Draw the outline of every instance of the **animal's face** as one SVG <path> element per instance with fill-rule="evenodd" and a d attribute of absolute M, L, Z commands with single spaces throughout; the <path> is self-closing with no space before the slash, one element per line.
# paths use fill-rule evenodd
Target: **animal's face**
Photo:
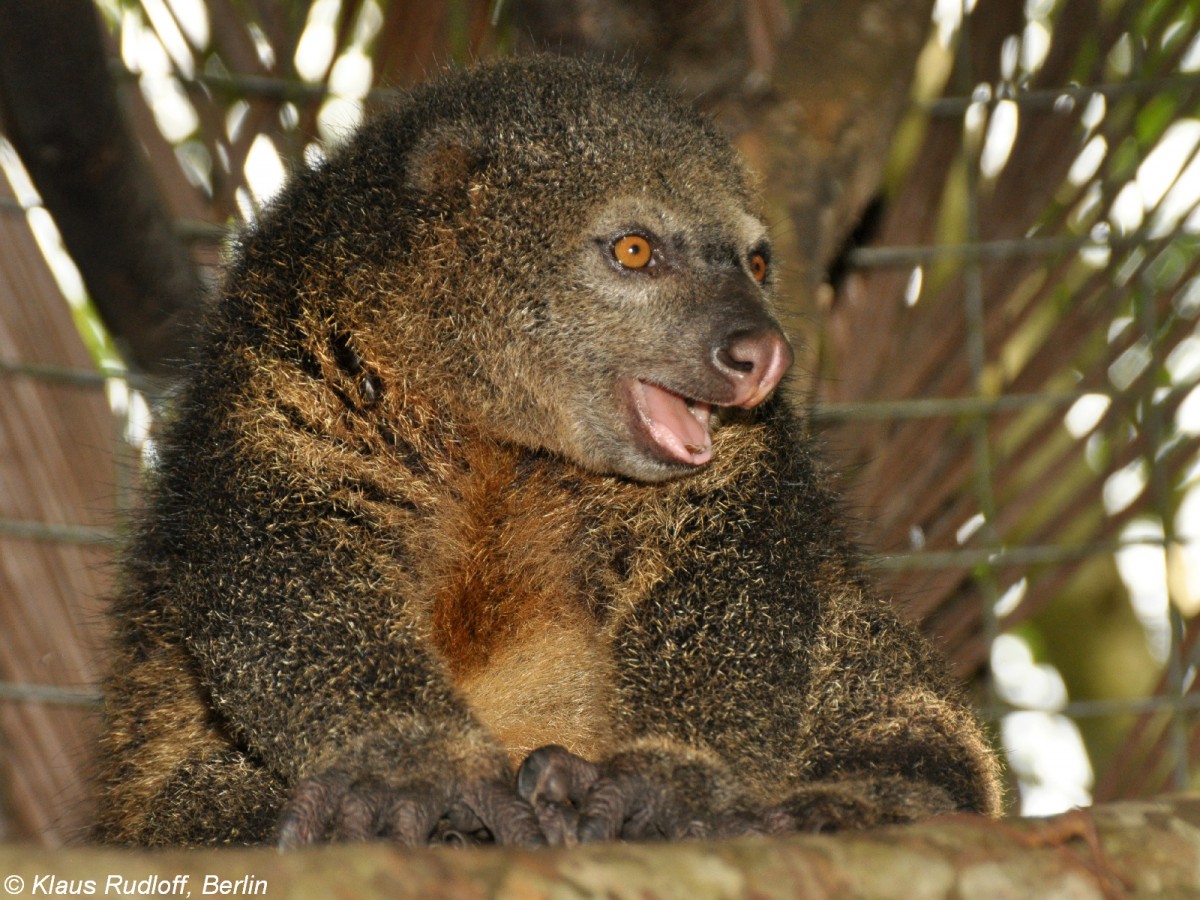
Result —
<path fill-rule="evenodd" d="M 344 258 L 380 258 L 391 280 L 375 294 L 384 331 L 371 328 L 377 357 L 389 357 L 396 368 L 383 381 L 445 392 L 432 401 L 489 437 L 561 454 L 587 469 L 653 482 L 686 474 L 706 465 L 714 453 L 711 435 L 723 409 L 756 407 L 775 389 L 793 361 L 791 348 L 769 308 L 775 277 L 767 231 L 752 209 L 744 172 L 728 144 L 689 108 L 613 72 L 576 82 L 516 66 L 501 78 L 485 69 L 467 77 L 479 83 L 445 103 L 436 85 L 411 108 L 368 127 L 331 175 L 347 179 L 335 223 Z M 381 286 L 375 266 L 360 266 Z M 405 247 L 391 262 L 389 247 Z"/>
<path fill-rule="evenodd" d="M 587 373 L 588 385 L 580 384 L 571 411 L 569 453 L 584 464 L 651 482 L 681 475 L 707 463 L 713 454 L 711 432 L 721 407 L 754 408 L 772 392 L 792 363 L 792 350 L 767 306 L 772 281 L 771 250 L 763 225 L 730 196 L 719 194 L 689 201 L 686 209 L 652 195 L 616 198 L 603 206 L 589 224 L 573 259 L 576 282 L 551 308 L 551 315 L 565 322 L 582 315 L 587 334 L 566 350 L 579 373 Z"/>
<path fill-rule="evenodd" d="M 531 392 L 520 403 L 521 412 L 506 416 L 522 442 L 560 452 L 585 467 L 645 481 L 662 481 L 702 468 L 713 456 L 712 434 L 723 408 L 753 408 L 775 389 L 793 361 L 792 350 L 769 308 L 774 276 L 767 232 L 732 191 L 723 190 L 714 179 L 697 198 L 673 192 L 629 191 L 597 204 L 567 234 L 544 234 L 538 241 L 549 249 L 524 268 L 520 279 L 534 311 L 518 306 L 511 314 L 509 373 L 516 372 Z"/>

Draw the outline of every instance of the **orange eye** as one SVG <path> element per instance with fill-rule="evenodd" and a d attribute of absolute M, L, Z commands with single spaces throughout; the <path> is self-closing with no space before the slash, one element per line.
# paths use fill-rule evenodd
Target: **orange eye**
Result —
<path fill-rule="evenodd" d="M 767 274 L 768 268 L 766 257 L 761 253 L 756 252 L 750 255 L 749 264 L 751 275 L 757 283 L 762 284 L 765 280 Z"/>
<path fill-rule="evenodd" d="M 612 253 L 617 262 L 623 267 L 631 269 L 644 269 L 652 260 L 652 248 L 649 240 L 640 235 L 632 234 L 619 238 L 612 247 Z"/>

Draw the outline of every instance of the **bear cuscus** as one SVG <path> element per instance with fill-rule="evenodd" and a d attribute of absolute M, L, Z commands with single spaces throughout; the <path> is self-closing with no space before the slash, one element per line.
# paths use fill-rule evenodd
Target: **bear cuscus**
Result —
<path fill-rule="evenodd" d="M 478 66 L 419 87 L 314 166 L 301 169 L 238 242 L 156 446 L 146 499 L 121 567 L 101 753 L 99 838 L 120 844 L 180 845 L 373 839 L 525 845 L 833 830 L 903 822 L 954 810 L 999 811 L 997 765 L 978 724 L 921 638 L 874 595 L 858 567 L 806 429 L 778 388 L 793 354 L 771 309 L 777 270 L 752 183 L 726 139 L 685 104 L 614 67 L 538 57 Z"/>

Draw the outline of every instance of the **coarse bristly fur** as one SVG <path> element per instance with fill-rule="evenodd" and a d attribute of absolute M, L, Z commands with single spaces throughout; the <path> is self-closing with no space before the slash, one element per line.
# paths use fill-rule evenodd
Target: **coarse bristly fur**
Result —
<path fill-rule="evenodd" d="M 843 539 L 837 510 L 797 417 L 774 386 L 791 357 L 769 309 L 775 279 L 751 184 L 727 142 L 683 104 L 618 71 L 582 62 L 537 58 L 475 67 L 424 86 L 370 122 L 323 164 L 300 171 L 241 241 L 162 440 L 143 519 L 123 563 L 102 753 L 100 838 L 126 844 L 183 845 L 383 838 L 415 844 L 441 840 L 571 844 L 579 840 L 727 835 L 872 826 L 957 810 L 999 812 L 997 766 L 978 725 L 919 637 L 871 593 Z"/>

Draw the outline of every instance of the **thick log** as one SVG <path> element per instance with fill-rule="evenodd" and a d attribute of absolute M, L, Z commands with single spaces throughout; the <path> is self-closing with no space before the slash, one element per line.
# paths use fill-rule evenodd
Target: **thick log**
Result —
<path fill-rule="evenodd" d="M 1183 795 L 1142 802 L 1121 802 L 1051 818 L 997 822 L 973 816 L 955 816 L 918 825 L 839 835 L 670 844 L 605 844 L 565 850 L 440 849 L 406 850 L 379 844 L 324 847 L 284 854 L 271 849 L 176 852 L 140 852 L 88 849 L 55 852 L 13 847 L 0 847 L 0 878 L 9 896 L 26 897 L 71 893 L 98 896 L 260 896 L 276 898 L 374 897 L 470 900 L 474 898 L 720 898 L 907 898 L 990 897 L 1036 898 L 1200 897 L 1200 795 Z"/>

